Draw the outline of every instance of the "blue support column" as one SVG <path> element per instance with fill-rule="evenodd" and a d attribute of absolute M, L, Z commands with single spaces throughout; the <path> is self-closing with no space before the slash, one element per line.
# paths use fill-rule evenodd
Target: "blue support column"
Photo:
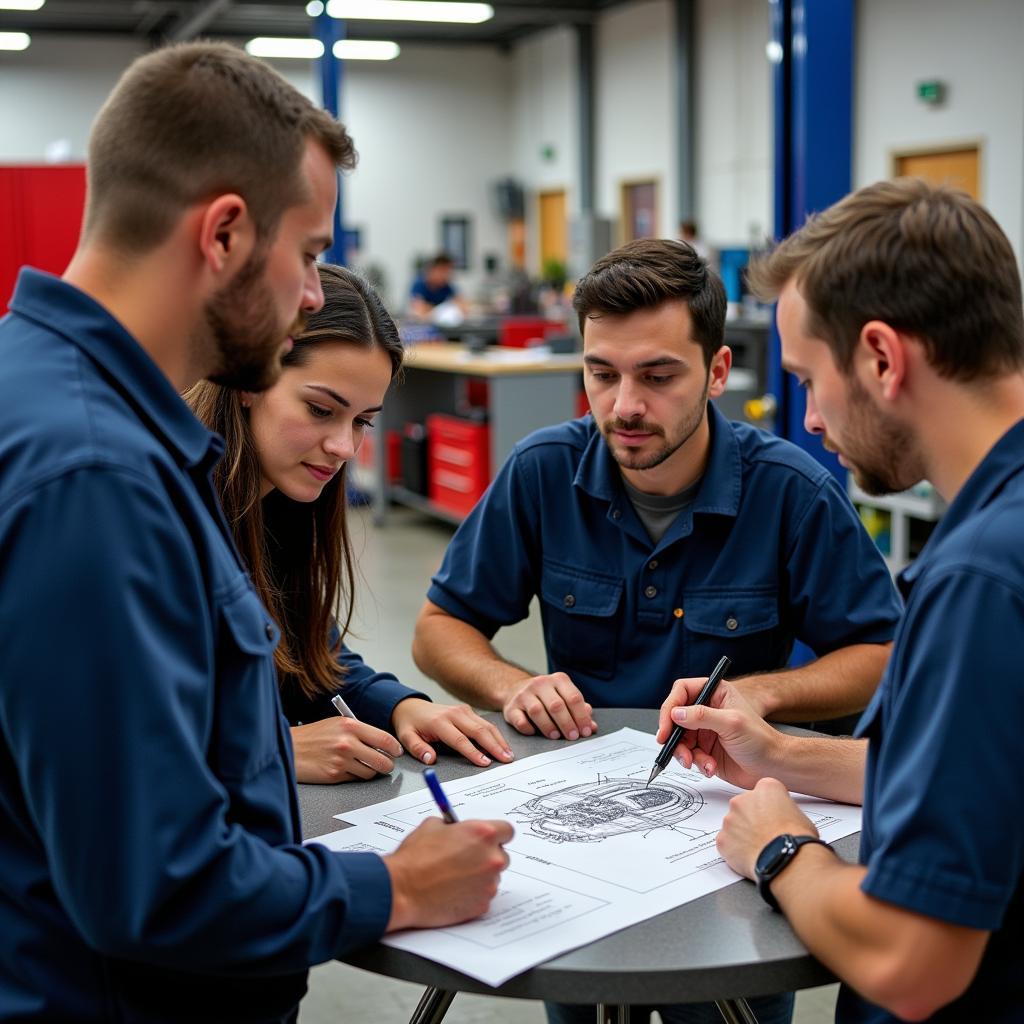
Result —
<path fill-rule="evenodd" d="M 324 45 L 324 54 L 318 61 L 322 106 L 334 117 L 339 117 L 341 91 L 343 82 L 343 64 L 333 53 L 334 43 L 344 37 L 344 22 L 330 17 L 324 12 L 314 19 L 314 34 Z M 325 261 L 339 265 L 346 266 L 346 249 L 344 231 L 344 183 L 340 171 L 337 175 L 338 191 L 338 200 L 334 215 L 333 244 L 324 254 Z"/>
<path fill-rule="evenodd" d="M 810 213 L 822 210 L 850 192 L 852 176 L 854 0 L 769 0 L 771 8 L 775 126 L 774 235 L 780 239 L 802 225 Z M 778 401 L 777 432 L 805 449 L 844 481 L 846 474 L 833 454 L 825 451 L 819 439 L 806 433 L 803 427 L 806 400 L 792 377 L 780 370 L 778 333 L 774 330 L 771 350 L 770 383 Z"/>

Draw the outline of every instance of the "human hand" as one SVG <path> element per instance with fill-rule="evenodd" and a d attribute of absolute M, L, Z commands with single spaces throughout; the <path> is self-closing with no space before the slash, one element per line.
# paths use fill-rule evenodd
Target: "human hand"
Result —
<path fill-rule="evenodd" d="M 818 836 L 817 830 L 794 802 L 783 784 L 774 778 L 762 778 L 750 792 L 732 797 L 716 843 L 719 852 L 732 869 L 752 880 L 757 857 L 769 841 L 782 834 Z"/>
<path fill-rule="evenodd" d="M 397 704 L 392 714 L 392 721 L 396 734 L 408 753 L 423 763 L 432 764 L 436 759 L 436 752 L 429 744 L 436 741 L 443 742 L 460 753 L 473 764 L 486 767 L 492 761 L 480 748 L 504 762 L 512 761 L 513 754 L 504 738 L 496 727 L 482 718 L 467 705 L 440 705 L 418 698 L 409 697 Z"/>
<path fill-rule="evenodd" d="M 391 772 L 394 766 L 392 758 L 400 756 L 403 749 L 393 736 L 366 723 L 338 716 L 290 728 L 294 755 L 296 780 L 301 783 L 335 783 L 371 779 L 378 774 Z"/>
<path fill-rule="evenodd" d="M 710 705 L 691 706 L 707 680 L 700 678 L 688 678 L 675 681 L 669 696 L 661 706 L 656 740 L 660 743 L 666 742 L 675 724 L 683 725 L 687 730 L 673 755 L 685 768 L 695 765 L 707 778 L 716 775 L 735 785 L 748 789 L 752 788 L 760 778 L 774 770 L 781 757 L 782 735 L 757 715 L 749 703 L 733 684 L 723 680 L 715 692 Z"/>
<path fill-rule="evenodd" d="M 506 700 L 502 708 L 503 718 L 520 733 L 532 735 L 537 731 L 551 739 L 565 738 L 574 741 L 581 736 L 588 737 L 598 730 L 592 716 L 592 708 L 566 673 L 559 672 L 530 678 L 517 686 Z"/>
<path fill-rule="evenodd" d="M 393 853 L 383 858 L 392 880 L 392 909 L 387 928 L 388 932 L 413 927 L 440 927 L 472 919 L 484 913 L 497 893 L 500 876 L 510 861 L 502 846 L 513 838 L 514 830 L 508 822 L 472 820 L 448 824 L 431 817 L 418 826 Z"/>

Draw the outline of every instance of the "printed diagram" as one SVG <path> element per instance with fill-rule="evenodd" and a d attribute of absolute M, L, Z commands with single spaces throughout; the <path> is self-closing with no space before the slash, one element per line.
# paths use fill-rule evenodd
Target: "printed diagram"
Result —
<path fill-rule="evenodd" d="M 643 833 L 667 828 L 696 839 L 708 834 L 705 829 L 688 828 L 679 824 L 697 814 L 705 804 L 699 792 L 673 780 L 665 779 L 648 788 L 638 779 L 605 777 L 596 782 L 577 784 L 532 799 L 512 809 L 511 814 L 520 816 L 520 823 L 529 824 L 534 835 L 555 843 L 586 843 L 599 842 L 618 835 Z"/>

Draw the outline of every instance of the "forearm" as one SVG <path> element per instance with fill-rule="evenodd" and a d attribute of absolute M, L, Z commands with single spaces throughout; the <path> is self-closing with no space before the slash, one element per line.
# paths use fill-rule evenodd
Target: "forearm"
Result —
<path fill-rule="evenodd" d="M 779 779 L 789 791 L 854 805 L 861 805 L 863 801 L 867 741 L 847 738 L 783 735 L 777 762 L 767 774 Z"/>
<path fill-rule="evenodd" d="M 456 697 L 478 708 L 500 711 L 511 693 L 524 681 L 533 677 L 534 673 L 504 660 L 483 634 L 474 627 L 428 602 L 417 622 L 412 651 L 415 664 L 429 677 L 435 680 Z"/>
<path fill-rule="evenodd" d="M 907 1019 L 922 1019 L 960 995 L 973 977 L 985 945 L 986 933 L 951 925 L 872 898 L 859 888 L 867 869 L 840 862 L 824 848 L 808 845 L 772 884 L 772 892 L 798 936 L 819 960 L 866 998 Z"/>
<path fill-rule="evenodd" d="M 834 718 L 858 712 L 866 707 L 879 684 L 889 656 L 891 644 L 858 644 L 829 653 L 811 663 L 795 669 L 744 677 L 733 682 L 765 718 L 778 721 L 799 722 Z"/>

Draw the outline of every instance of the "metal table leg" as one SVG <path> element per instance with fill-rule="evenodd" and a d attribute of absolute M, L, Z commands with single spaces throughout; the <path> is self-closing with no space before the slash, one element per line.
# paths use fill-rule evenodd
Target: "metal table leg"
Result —
<path fill-rule="evenodd" d="M 439 1024 L 443 1019 L 455 996 L 455 992 L 445 990 L 433 987 L 427 987 L 424 992 L 410 1020 L 410 1024 Z"/>
<path fill-rule="evenodd" d="M 716 1006 L 727 1024 L 757 1024 L 757 1018 L 744 998 L 723 1000 L 716 1002 Z"/>
<path fill-rule="evenodd" d="M 627 1004 L 597 1004 L 596 1009 L 596 1020 L 597 1024 L 629 1024 L 630 1020 L 630 1006 Z"/>

